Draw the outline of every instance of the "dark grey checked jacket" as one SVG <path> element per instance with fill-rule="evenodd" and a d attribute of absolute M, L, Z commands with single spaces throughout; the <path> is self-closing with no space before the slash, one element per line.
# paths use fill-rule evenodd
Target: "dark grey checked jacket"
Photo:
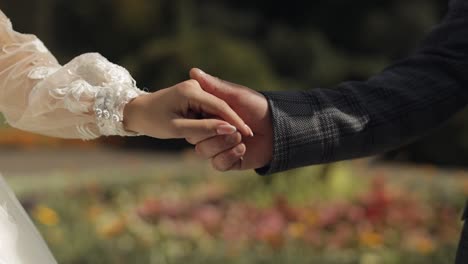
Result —
<path fill-rule="evenodd" d="M 274 126 L 274 156 L 270 165 L 256 171 L 261 174 L 269 174 L 298 167 L 367 156 L 390 150 L 405 144 L 438 126 L 466 106 L 468 99 L 468 0 L 451 0 L 449 4 L 449 13 L 443 21 L 433 29 L 421 46 L 413 55 L 392 65 L 379 74 L 364 82 L 346 82 L 333 89 L 316 89 L 298 92 L 265 92 L 271 108 Z M 468 228 L 466 226 L 458 255 L 457 263 L 468 263 Z"/>

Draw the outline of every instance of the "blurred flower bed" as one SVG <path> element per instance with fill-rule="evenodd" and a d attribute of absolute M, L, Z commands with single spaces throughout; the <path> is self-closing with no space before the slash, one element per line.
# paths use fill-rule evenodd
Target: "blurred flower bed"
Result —
<path fill-rule="evenodd" d="M 219 174 L 205 168 L 189 169 L 191 164 L 171 171 L 161 171 L 156 168 L 145 171 L 148 177 L 119 182 L 93 180 L 80 184 L 71 184 L 55 190 L 32 191 L 21 193 L 21 200 L 45 237 L 60 263 L 310 263 L 453 263 L 456 245 L 461 227 L 460 214 L 468 188 L 468 175 L 463 172 L 443 172 L 433 168 L 410 170 L 369 169 L 360 163 L 344 163 L 328 167 L 324 176 L 322 166 L 281 174 L 267 181 L 251 173 Z M 107 178 L 133 178 L 129 174 L 109 171 Z"/>

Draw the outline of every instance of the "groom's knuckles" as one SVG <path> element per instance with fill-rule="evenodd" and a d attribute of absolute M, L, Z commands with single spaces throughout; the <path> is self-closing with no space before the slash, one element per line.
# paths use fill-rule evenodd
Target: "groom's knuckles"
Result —
<path fill-rule="evenodd" d="M 224 144 L 218 144 L 222 146 L 223 145 L 228 148 L 236 145 L 241 143 L 242 139 L 241 133 L 237 132 L 236 133 L 229 135 L 224 136 L 223 141 Z"/>
<path fill-rule="evenodd" d="M 228 170 L 241 170 L 242 168 L 242 160 L 240 159 Z"/>
<path fill-rule="evenodd" d="M 244 144 L 240 144 L 235 147 L 216 156 L 212 159 L 212 164 L 215 169 L 221 171 L 226 171 L 232 168 L 236 162 L 238 162 L 245 153 L 246 151 L 246 147 Z"/>
<path fill-rule="evenodd" d="M 212 161 L 212 165 L 215 170 L 222 172 L 228 171 L 229 169 L 229 165 L 226 165 L 226 162 L 221 162 L 218 160 L 213 159 Z"/>

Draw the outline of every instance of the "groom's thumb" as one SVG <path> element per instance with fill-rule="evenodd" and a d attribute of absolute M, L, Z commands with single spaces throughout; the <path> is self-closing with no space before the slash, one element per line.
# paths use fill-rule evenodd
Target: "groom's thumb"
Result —
<path fill-rule="evenodd" d="M 190 77 L 198 81 L 202 89 L 211 94 L 225 101 L 229 101 L 229 99 L 232 99 L 232 95 L 236 92 L 236 90 L 233 84 L 229 83 L 218 78 L 210 75 L 197 68 L 195 68 L 190 71 Z"/>

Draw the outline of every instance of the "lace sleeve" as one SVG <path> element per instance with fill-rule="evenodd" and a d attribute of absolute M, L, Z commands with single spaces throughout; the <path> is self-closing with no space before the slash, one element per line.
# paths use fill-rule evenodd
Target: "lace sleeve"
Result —
<path fill-rule="evenodd" d="M 24 130 L 50 136 L 65 138 L 80 138 L 86 140 L 93 139 L 103 135 L 133 136 L 137 134 L 123 129 L 123 110 L 125 105 L 134 98 L 145 93 L 138 89 L 135 82 L 127 70 L 110 62 L 101 55 L 94 53 L 84 54 L 77 57 L 62 67 L 40 40 L 33 35 L 20 34 L 14 31 L 8 18 L 0 10 L 0 109 L 11 126 Z"/>

